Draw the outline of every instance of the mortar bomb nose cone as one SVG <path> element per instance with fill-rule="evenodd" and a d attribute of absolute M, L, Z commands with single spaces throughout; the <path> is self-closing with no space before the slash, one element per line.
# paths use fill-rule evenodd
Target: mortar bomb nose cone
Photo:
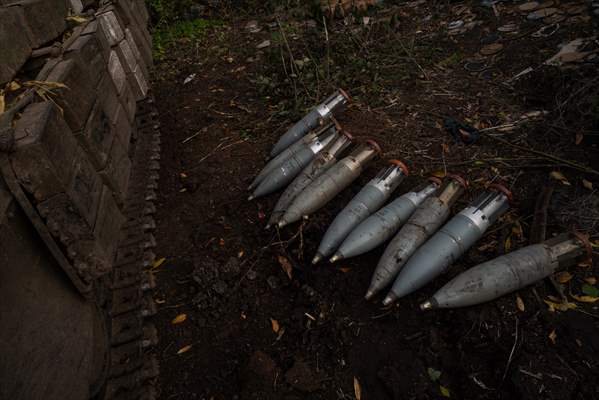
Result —
<path fill-rule="evenodd" d="M 252 201 L 255 197 L 252 195 L 250 195 L 247 200 L 250 201 Z"/>
<path fill-rule="evenodd" d="M 321 253 L 317 253 L 313 258 L 312 260 L 312 264 L 314 265 L 318 263 L 323 259 L 323 255 Z"/>
<path fill-rule="evenodd" d="M 433 307 L 433 304 L 429 299 L 421 304 L 420 305 L 420 309 L 423 311 L 431 310 L 435 307 Z"/>
<path fill-rule="evenodd" d="M 340 260 L 344 258 L 342 254 L 340 253 L 336 253 L 329 259 L 330 263 L 333 263 Z"/>
<path fill-rule="evenodd" d="M 382 303 L 384 306 L 388 306 L 392 304 L 397 298 L 396 296 L 390 293 L 385 298 Z"/>
<path fill-rule="evenodd" d="M 369 289 L 368 289 L 364 297 L 366 301 L 367 300 L 371 300 L 375 293 L 373 290 Z"/>

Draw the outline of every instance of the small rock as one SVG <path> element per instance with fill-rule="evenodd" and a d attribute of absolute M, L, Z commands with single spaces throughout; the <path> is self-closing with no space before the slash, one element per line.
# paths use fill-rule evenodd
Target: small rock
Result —
<path fill-rule="evenodd" d="M 251 281 L 255 280 L 257 276 L 257 274 L 255 270 L 252 269 L 248 271 L 246 275 L 246 278 Z"/>
<path fill-rule="evenodd" d="M 318 294 L 313 288 L 306 284 L 305 283 L 302 287 L 302 291 L 309 297 L 312 298 L 316 296 Z"/>
<path fill-rule="evenodd" d="M 266 40 L 260 43 L 255 47 L 258 49 L 262 49 L 267 47 L 271 45 L 271 44 L 270 40 Z"/>
<path fill-rule="evenodd" d="M 213 290 L 217 293 L 221 295 L 223 295 L 227 290 L 227 285 L 225 282 L 221 280 L 217 280 L 212 286 Z"/>
<path fill-rule="evenodd" d="M 278 288 L 280 283 L 278 278 L 274 276 L 270 276 L 267 278 L 267 282 L 270 288 L 273 289 L 273 290 Z"/>

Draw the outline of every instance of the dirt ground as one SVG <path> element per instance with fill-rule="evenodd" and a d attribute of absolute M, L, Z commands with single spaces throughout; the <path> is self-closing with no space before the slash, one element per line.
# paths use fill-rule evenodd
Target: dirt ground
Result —
<path fill-rule="evenodd" d="M 599 303 L 577 302 L 574 297 L 599 274 L 596 254 L 594 266 L 583 265 L 570 269 L 571 279 L 561 277 L 568 300 L 577 307 L 564 312 L 550 309 L 544 301 L 558 293 L 546 281 L 481 306 L 424 313 L 417 307 L 458 272 L 528 243 L 537 194 L 548 184 L 556 187 L 548 213 L 548 236 L 574 228 L 588 234 L 593 243 L 599 244 L 599 156 L 599 86 L 596 36 L 563 66 L 542 64 L 559 51 L 558 45 L 597 34 L 597 18 L 588 1 L 549 1 L 558 12 L 533 21 L 511 1 L 488 8 L 479 2 L 386 2 L 364 14 L 321 20 L 301 7 L 280 9 L 278 14 L 206 11 L 205 20 L 215 21 L 199 35 L 174 41 L 156 66 L 154 93 L 159 106 L 163 141 L 156 253 L 165 261 L 156 267 L 161 372 L 160 399 L 428 399 L 448 397 L 459 399 L 599 399 Z M 514 191 L 514 206 L 446 275 L 387 309 L 381 305 L 381 296 L 368 303 L 363 297 L 383 247 L 337 265 L 309 263 L 329 223 L 358 190 L 383 166 L 387 158 L 399 158 L 410 164 L 411 176 L 400 185 L 399 194 L 430 176 L 456 171 L 469 179 L 472 187 L 454 208 L 458 212 L 490 181 L 503 180 Z M 246 188 L 263 165 L 271 146 L 288 126 L 339 86 L 348 90 L 354 102 L 338 121 L 358 138 L 376 138 L 384 152 L 350 188 L 300 226 L 296 223 L 277 232 L 263 229 L 278 194 L 248 202 Z M 457 143 L 441 126 L 446 115 L 482 129 L 480 139 L 472 145 Z M 289 276 L 280 263 L 283 256 L 293 267 Z M 463 28 L 447 30 L 452 21 L 462 21 Z M 513 79 L 530 66 L 533 71 Z"/>

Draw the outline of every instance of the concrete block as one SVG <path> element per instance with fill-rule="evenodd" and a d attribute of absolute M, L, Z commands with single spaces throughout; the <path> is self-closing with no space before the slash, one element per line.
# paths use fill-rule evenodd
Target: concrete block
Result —
<path fill-rule="evenodd" d="M 116 115 L 116 121 L 114 125 L 115 135 L 118 139 L 125 149 L 125 151 L 128 151 L 129 145 L 131 139 L 132 131 L 132 123 L 129 119 L 128 113 L 124 107 L 119 107 L 118 112 Z"/>
<path fill-rule="evenodd" d="M 102 74 L 98 87 L 98 98 L 102 106 L 105 113 L 112 124 L 116 124 L 118 110 L 123 107 L 122 106 L 117 93 L 116 88 L 107 71 Z"/>
<path fill-rule="evenodd" d="M 68 14 L 67 2 L 64 0 L 22 0 L 18 2 L 20 8 L 22 8 L 26 23 L 29 29 L 30 41 L 32 48 L 36 48 L 51 42 L 60 36 L 66 29 L 66 18 Z"/>
<path fill-rule="evenodd" d="M 1 56 L 0 69 L 0 86 L 12 79 L 30 55 L 32 48 L 27 34 L 14 34 L 17 32 L 22 32 L 25 26 L 23 11 L 19 6 L 0 9 L 0 52 Z"/>
<path fill-rule="evenodd" d="M 124 33 L 122 27 L 113 11 L 109 11 L 97 15 L 100 25 L 104 32 L 111 46 L 117 45 L 124 37 Z"/>
<path fill-rule="evenodd" d="M 27 107 L 15 127 L 15 151 L 10 155 L 11 163 L 17 177 L 27 192 L 31 193 L 39 203 L 65 190 L 66 186 L 73 180 L 74 176 L 76 156 L 79 150 L 77 142 L 68 126 L 61 116 L 59 109 L 52 102 L 34 103 Z"/>
<path fill-rule="evenodd" d="M 108 64 L 108 72 L 111 77 L 119 95 L 122 95 L 125 90 L 125 86 L 127 85 L 127 79 L 125 70 L 118 55 L 116 51 L 112 50 L 109 57 Z"/>
<path fill-rule="evenodd" d="M 128 156 L 127 150 L 128 146 L 123 145 L 118 138 L 114 140 L 109 159 L 106 167 L 100 174 L 106 186 L 107 186 L 111 189 L 116 200 L 120 207 L 124 206 L 127 196 L 127 192 L 131 170 L 131 161 Z"/>
<path fill-rule="evenodd" d="M 66 193 L 73 202 L 84 219 L 92 226 L 96 218 L 103 184 L 100 176 L 90 162 L 83 150 L 80 148 L 74 159 L 74 176 L 66 189 Z"/>
<path fill-rule="evenodd" d="M 85 127 L 83 131 L 75 135 L 81 145 L 86 151 L 89 158 L 96 170 L 100 171 L 105 167 L 113 144 L 115 130 L 113 128 L 104 110 L 100 101 L 98 100 L 93 107 Z"/>
<path fill-rule="evenodd" d="M 80 67 L 87 69 L 88 74 L 91 79 L 91 83 L 94 88 L 97 87 L 99 80 L 102 76 L 101 72 L 106 69 L 107 60 L 103 56 L 102 48 L 100 43 L 95 35 L 81 35 L 65 50 L 64 57 L 66 59 L 72 59 L 76 61 Z"/>
<path fill-rule="evenodd" d="M 96 18 L 95 20 L 89 22 L 84 29 L 81 34 L 82 36 L 93 35 L 99 43 L 102 49 L 102 53 L 105 59 L 108 60 L 110 53 L 111 46 L 109 41 L 104 31 L 101 27 L 99 22 Z"/>
<path fill-rule="evenodd" d="M 111 261 L 115 258 L 120 230 L 125 218 L 119 209 L 112 195 L 111 189 L 104 185 L 102 192 L 100 204 L 98 213 L 94 228 L 94 235 L 100 245 Z"/>
<path fill-rule="evenodd" d="M 96 95 L 95 88 L 86 70 L 82 68 L 73 60 L 65 60 L 58 63 L 48 76 L 47 80 L 53 82 L 57 82 L 65 84 L 67 88 L 54 89 L 53 91 L 56 95 L 54 99 L 59 106 L 63 109 L 65 119 L 73 132 L 75 132 L 83 129 L 95 100 Z"/>

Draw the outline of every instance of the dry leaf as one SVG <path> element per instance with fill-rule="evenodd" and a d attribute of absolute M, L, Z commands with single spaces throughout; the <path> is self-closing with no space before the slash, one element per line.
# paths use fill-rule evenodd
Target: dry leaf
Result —
<path fill-rule="evenodd" d="M 293 268 L 291 264 L 287 258 L 281 255 L 278 256 L 278 261 L 282 268 L 286 273 L 289 279 L 291 280 L 293 275 Z"/>
<path fill-rule="evenodd" d="M 176 354 L 179 355 L 188 352 L 192 347 L 192 345 L 186 345 L 178 350 Z"/>
<path fill-rule="evenodd" d="M 238 258 L 242 258 L 244 254 L 244 250 L 242 249 L 238 252 L 237 256 Z"/>
<path fill-rule="evenodd" d="M 582 133 L 578 132 L 577 132 L 575 136 L 575 144 L 578 145 L 583 142 L 584 136 Z"/>
<path fill-rule="evenodd" d="M 555 344 L 556 344 L 556 340 L 557 336 L 555 329 L 551 331 L 551 332 L 548 336 L 552 343 Z"/>
<path fill-rule="evenodd" d="M 585 282 L 591 285 L 595 285 L 597 283 L 597 279 L 593 276 L 592 276 L 584 279 Z"/>
<path fill-rule="evenodd" d="M 10 92 L 11 91 L 15 91 L 20 89 L 21 87 L 21 86 L 18 82 L 14 81 L 12 81 L 6 86 L 6 90 Z"/>
<path fill-rule="evenodd" d="M 567 301 L 562 303 L 555 301 L 548 300 L 544 299 L 544 302 L 549 306 L 549 310 L 550 312 L 554 312 L 555 310 L 562 311 L 568 311 L 566 310 L 577 308 L 577 306 L 575 303 L 567 302 Z"/>
<path fill-rule="evenodd" d="M 589 181 L 585 179 L 583 179 L 582 182 L 584 187 L 589 190 L 593 190 L 593 186 L 592 182 Z"/>
<path fill-rule="evenodd" d="M 431 176 L 433 176 L 439 178 L 444 178 L 446 175 L 444 171 L 442 170 L 432 171 Z"/>
<path fill-rule="evenodd" d="M 356 400 L 361 400 L 362 396 L 362 391 L 361 386 L 358 379 L 354 376 L 353 382 L 354 386 L 354 391 Z"/>
<path fill-rule="evenodd" d="M 553 171 L 550 173 L 550 177 L 561 182 L 562 184 L 570 186 L 571 185 L 569 181 L 567 179 L 561 172 L 557 171 Z"/>
<path fill-rule="evenodd" d="M 155 260 L 152 266 L 151 270 L 154 270 L 161 266 L 166 260 L 166 258 L 162 257 L 162 258 Z"/>
<path fill-rule="evenodd" d="M 187 315 L 183 313 L 184 314 L 180 314 L 174 318 L 171 322 L 171 324 L 179 324 L 183 322 L 187 319 Z"/>
<path fill-rule="evenodd" d="M 162 304 L 166 303 L 166 300 L 162 299 L 154 299 L 155 303 L 158 304 Z"/>
<path fill-rule="evenodd" d="M 222 238 L 219 239 L 219 244 L 220 246 L 224 246 L 225 244 L 225 240 Z"/>
<path fill-rule="evenodd" d="M 81 24 L 87 21 L 87 19 L 81 16 L 75 15 L 71 16 L 66 17 L 66 20 L 77 24 Z"/>
<path fill-rule="evenodd" d="M 188 177 L 188 175 L 186 173 L 182 172 L 180 173 L 180 177 L 184 179 Z"/>
<path fill-rule="evenodd" d="M 580 302 L 585 303 L 594 303 L 598 301 L 599 301 L 599 297 L 597 297 L 586 295 L 579 296 L 575 295 L 571 295 L 574 299 Z"/>
<path fill-rule="evenodd" d="M 351 269 L 347 267 L 343 267 L 339 268 L 340 271 L 344 273 L 346 273 L 350 271 Z"/>
<path fill-rule="evenodd" d="M 445 143 L 442 143 L 442 147 L 443 153 L 448 154 L 449 154 L 450 150 L 449 145 Z"/>
<path fill-rule="evenodd" d="M 5 97 L 3 91 L 0 91 L 0 114 L 4 113 L 5 109 Z"/>
<path fill-rule="evenodd" d="M 445 397 L 451 397 L 449 389 L 441 385 L 440 384 L 439 388 L 442 396 Z"/>
<path fill-rule="evenodd" d="M 516 304 L 519 311 L 523 312 L 525 311 L 525 307 L 524 303 L 522 299 L 519 295 L 516 295 Z"/>
<path fill-rule="evenodd" d="M 276 333 L 278 333 L 280 329 L 280 326 L 278 321 L 274 319 L 271 318 L 271 322 L 272 330 Z"/>
<path fill-rule="evenodd" d="M 561 272 L 557 275 L 557 279 L 559 283 L 563 284 L 567 283 L 571 280 L 573 276 L 567 271 L 563 271 L 565 272 Z"/>

